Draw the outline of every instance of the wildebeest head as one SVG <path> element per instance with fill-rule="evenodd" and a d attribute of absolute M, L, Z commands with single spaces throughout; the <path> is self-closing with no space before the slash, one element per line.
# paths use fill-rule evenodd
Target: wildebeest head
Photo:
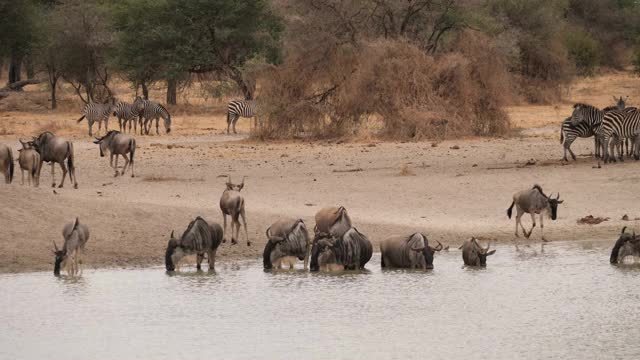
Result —
<path fill-rule="evenodd" d="M 176 270 L 176 265 L 180 260 L 185 255 L 183 249 L 179 246 L 179 242 L 174 236 L 174 231 L 172 231 L 167 247 L 165 255 L 165 262 L 166 270 L 171 272 Z"/>
<path fill-rule="evenodd" d="M 632 233 L 626 233 L 626 225 L 622 230 L 619 237 L 614 246 L 610 258 L 610 263 L 617 263 L 620 259 L 620 261 L 624 260 L 623 258 L 628 255 L 632 255 L 633 251 L 628 254 L 627 253 L 621 254 L 620 253 L 620 249 L 628 245 L 628 243 L 636 242 L 640 242 L 640 239 L 636 239 L 635 231 Z M 640 257 L 640 252 L 635 255 Z M 623 257 L 621 258 L 619 257 L 620 254 Z M 640 248 L 640 246 L 637 247 Z"/>
<path fill-rule="evenodd" d="M 287 238 L 283 236 L 277 236 L 270 233 L 270 228 L 266 230 L 266 235 L 268 240 L 263 253 L 263 265 L 264 269 L 272 269 L 273 265 L 271 259 L 271 255 L 274 250 L 278 247 L 280 243 Z"/>
<path fill-rule="evenodd" d="M 227 190 L 234 190 L 239 192 L 243 189 L 245 180 L 245 177 L 243 177 L 242 183 L 238 184 L 233 184 L 231 181 L 230 176 L 228 176 L 228 180 L 226 183 Z"/>
<path fill-rule="evenodd" d="M 443 245 L 437 240 L 435 241 L 439 244 L 435 247 L 430 246 L 429 243 L 428 239 L 424 234 L 420 234 L 424 237 L 425 246 L 421 249 L 421 251 L 425 259 L 426 267 L 426 269 L 432 269 L 434 268 L 433 264 L 434 256 L 435 252 L 440 251 L 443 249 Z M 414 250 L 413 247 L 412 250 Z"/>
<path fill-rule="evenodd" d="M 119 132 L 120 131 L 112 130 L 107 133 L 107 134 L 100 138 L 95 138 L 96 140 L 92 143 L 100 145 L 99 146 L 100 154 L 101 158 L 105 156 L 105 152 L 109 149 L 109 145 L 115 135 L 116 136 Z"/>
<path fill-rule="evenodd" d="M 312 251 L 310 263 L 310 271 L 320 271 L 320 265 L 333 264 L 338 263 L 338 259 L 334 250 L 335 240 L 328 238 L 317 239 L 312 247 Z"/>
<path fill-rule="evenodd" d="M 67 257 L 66 250 L 64 249 L 60 250 L 57 246 L 57 245 L 54 240 L 53 242 L 53 246 L 54 246 L 52 253 L 53 251 L 54 257 L 54 275 L 56 276 L 60 276 L 60 270 L 66 261 Z"/>
<path fill-rule="evenodd" d="M 50 140 L 55 137 L 55 135 L 49 131 L 45 131 L 36 137 L 33 138 L 33 141 L 31 141 L 32 145 L 36 150 L 36 151 L 41 152 L 41 151 Z"/>
<path fill-rule="evenodd" d="M 563 203 L 563 200 L 559 200 L 559 193 L 558 193 L 556 198 L 554 200 L 550 194 L 548 198 L 549 208 L 549 215 L 552 220 L 556 220 L 557 216 L 557 213 L 558 205 Z"/>
<path fill-rule="evenodd" d="M 486 267 L 486 262 L 487 256 L 493 255 L 496 251 L 495 249 L 490 251 L 489 250 L 490 246 L 490 242 L 485 249 L 478 243 L 478 242 L 476 238 L 472 238 L 472 242 L 473 242 L 476 248 L 481 268 L 482 267 Z"/>

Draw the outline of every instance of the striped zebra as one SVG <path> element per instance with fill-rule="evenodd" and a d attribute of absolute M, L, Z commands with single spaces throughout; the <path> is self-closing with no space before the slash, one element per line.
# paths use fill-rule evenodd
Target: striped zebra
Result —
<path fill-rule="evenodd" d="M 256 100 L 233 100 L 228 104 L 227 119 L 227 134 L 229 134 L 231 124 L 233 129 L 234 134 L 237 134 L 236 129 L 236 123 L 240 117 L 251 118 L 257 115 L 258 110 L 258 106 Z"/>
<path fill-rule="evenodd" d="M 636 108 L 629 108 L 621 111 L 617 110 L 605 113 L 602 123 L 596 130 L 597 134 L 601 137 L 603 146 L 605 163 L 611 162 L 616 162 L 615 155 L 615 148 L 618 147 L 619 159 L 624 162 L 624 154 L 622 150 L 621 142 L 625 139 L 634 139 L 640 131 L 640 111 Z"/>
<path fill-rule="evenodd" d="M 77 121 L 77 123 L 81 122 L 85 117 L 88 123 L 89 131 L 89 136 L 92 136 L 92 127 L 95 122 L 98 122 L 99 129 L 98 130 L 98 134 L 99 136 L 102 125 L 102 122 L 105 121 L 105 131 L 108 131 L 108 121 L 112 111 L 113 106 L 113 99 L 112 102 L 103 104 L 90 102 L 86 104 L 83 110 L 83 114 Z"/>
<path fill-rule="evenodd" d="M 143 101 L 141 97 L 137 96 L 132 104 L 125 102 L 121 101 L 117 103 L 113 109 L 113 115 L 118 118 L 119 128 L 121 132 L 126 131 L 127 123 L 129 123 L 129 133 L 131 129 L 132 122 L 134 127 L 134 134 L 137 130 L 136 121 L 139 115 L 143 108 Z"/>
<path fill-rule="evenodd" d="M 141 129 L 141 135 L 143 134 L 143 130 L 148 135 L 152 125 L 154 118 L 156 122 L 156 134 L 159 135 L 159 118 L 163 118 L 166 131 L 168 135 L 171 131 L 171 118 L 170 114 L 166 108 L 162 105 L 153 101 L 147 100 L 142 100 L 143 108 L 139 116 L 139 120 Z"/>
<path fill-rule="evenodd" d="M 568 117 L 562 122 L 560 136 L 560 141 L 564 148 L 564 155 L 563 160 L 568 162 L 567 155 L 567 150 L 575 162 L 576 157 L 571 149 L 571 145 L 578 137 L 583 138 L 588 138 L 595 135 L 595 131 L 593 127 L 586 122 L 580 122 L 576 125 L 572 125 L 572 118 Z M 596 137 L 596 141 L 595 145 L 597 150 L 599 145 Z"/>

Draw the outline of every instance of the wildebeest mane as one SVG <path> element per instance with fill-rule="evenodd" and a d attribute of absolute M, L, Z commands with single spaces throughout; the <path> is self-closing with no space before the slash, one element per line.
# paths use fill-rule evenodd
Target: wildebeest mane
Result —
<path fill-rule="evenodd" d="M 543 191 L 540 185 L 536 184 L 535 184 L 532 189 L 537 189 L 540 193 L 541 194 L 545 197 L 547 197 L 547 196 Z"/>

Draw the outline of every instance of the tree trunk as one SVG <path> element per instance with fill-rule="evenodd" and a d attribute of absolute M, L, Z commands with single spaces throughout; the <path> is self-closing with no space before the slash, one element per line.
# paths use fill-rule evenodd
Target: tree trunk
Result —
<path fill-rule="evenodd" d="M 27 77 L 29 79 L 33 79 L 35 76 L 35 70 L 32 56 L 30 55 L 26 57 L 25 61 L 25 65 Z"/>
<path fill-rule="evenodd" d="M 149 98 L 149 91 L 145 81 L 141 81 L 141 85 L 143 94 L 143 98 L 146 100 L 150 99 Z"/>
<path fill-rule="evenodd" d="M 8 82 L 9 84 L 13 83 L 18 82 L 21 80 L 21 69 L 22 61 L 21 57 L 14 54 L 14 55 L 11 56 L 9 67 Z"/>
<path fill-rule="evenodd" d="M 167 82 L 167 86 L 166 103 L 168 104 L 175 105 L 177 102 L 177 81 L 174 79 L 169 79 Z"/>
<path fill-rule="evenodd" d="M 57 101 L 56 94 L 57 80 L 59 80 L 55 77 L 53 77 L 50 82 L 51 88 L 51 109 L 54 110 L 57 108 Z"/>
<path fill-rule="evenodd" d="M 249 85 L 244 79 L 240 70 L 232 66 L 229 70 L 229 76 L 239 87 L 243 93 L 245 100 L 253 100 L 253 93 L 255 88 Z"/>

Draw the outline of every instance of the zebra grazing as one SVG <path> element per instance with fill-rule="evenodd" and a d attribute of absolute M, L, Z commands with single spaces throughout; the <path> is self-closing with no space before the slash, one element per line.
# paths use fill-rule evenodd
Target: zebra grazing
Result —
<path fill-rule="evenodd" d="M 158 103 L 148 100 L 142 100 L 143 108 L 139 118 L 141 129 L 141 136 L 143 132 L 148 135 L 152 125 L 154 118 L 156 122 L 156 134 L 159 135 L 159 118 L 163 118 L 166 131 L 168 135 L 171 131 L 171 118 L 170 114 L 166 108 L 162 105 Z"/>
<path fill-rule="evenodd" d="M 227 121 L 227 134 L 229 134 L 231 123 L 233 130 L 234 134 L 237 134 L 236 127 L 237 122 L 240 117 L 251 118 L 257 115 L 258 107 L 256 101 L 252 100 L 233 100 L 228 104 Z"/>
<path fill-rule="evenodd" d="M 603 146 L 605 163 L 611 161 L 616 163 L 615 152 L 616 145 L 618 145 L 618 149 L 620 161 L 624 161 L 624 154 L 622 150 L 621 142 L 625 139 L 634 139 L 636 135 L 640 132 L 640 111 L 635 108 L 631 108 L 621 111 L 612 111 L 605 113 L 602 123 L 596 130 L 597 134 L 601 137 Z"/>
<path fill-rule="evenodd" d="M 137 130 L 136 121 L 140 113 L 143 109 L 143 101 L 141 97 L 137 96 L 132 104 L 125 102 L 121 101 L 116 104 L 113 109 L 113 115 L 118 118 L 119 128 L 120 132 L 126 131 L 127 123 L 129 124 L 128 130 L 130 133 L 132 122 L 134 127 L 134 134 Z"/>
<path fill-rule="evenodd" d="M 98 130 L 98 134 L 99 136 L 103 120 L 105 123 L 105 131 L 108 131 L 108 121 L 114 105 L 112 100 L 112 103 L 107 103 L 103 104 L 90 102 L 85 105 L 83 112 L 84 113 L 77 121 L 78 123 L 86 118 L 88 123 L 89 129 L 89 136 L 92 136 L 92 127 L 95 122 L 98 122 L 99 129 Z"/>

